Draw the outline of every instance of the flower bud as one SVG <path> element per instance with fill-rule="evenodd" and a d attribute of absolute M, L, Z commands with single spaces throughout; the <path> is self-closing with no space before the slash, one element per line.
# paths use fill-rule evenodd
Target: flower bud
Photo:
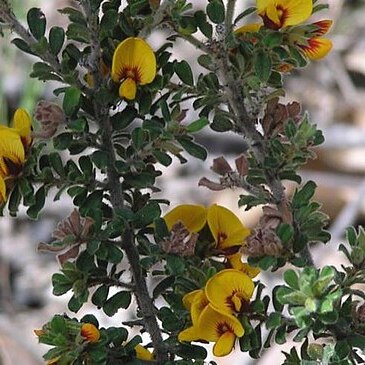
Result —
<path fill-rule="evenodd" d="M 90 323 L 84 323 L 81 328 L 81 330 L 80 332 L 82 337 L 86 339 L 88 342 L 95 343 L 99 341 L 100 337 L 100 333 L 96 326 Z"/>
<path fill-rule="evenodd" d="M 310 358 L 314 360 L 321 360 L 323 356 L 323 345 L 315 343 L 310 343 L 312 344 L 309 344 L 307 349 L 307 353 Z"/>
<path fill-rule="evenodd" d="M 57 130 L 59 125 L 65 123 L 65 115 L 63 111 L 57 104 L 53 103 L 43 100 L 42 100 L 37 104 L 34 115 L 36 119 L 40 122 L 41 127 L 41 131 L 33 133 L 33 136 L 46 139 L 50 138 L 54 136 Z"/>

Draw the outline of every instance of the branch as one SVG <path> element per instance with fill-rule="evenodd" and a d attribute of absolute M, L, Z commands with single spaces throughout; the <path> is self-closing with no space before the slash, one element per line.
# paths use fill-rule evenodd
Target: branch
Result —
<path fill-rule="evenodd" d="M 227 36 L 230 32 L 231 32 L 232 28 L 234 12 L 236 3 L 236 0 L 228 0 L 226 8 L 225 27 L 225 31 Z"/>
<path fill-rule="evenodd" d="M 167 354 L 165 349 L 161 332 L 157 321 L 155 307 L 152 299 L 149 294 L 146 281 L 140 265 L 140 259 L 132 227 L 126 227 L 122 237 L 122 247 L 125 251 L 130 266 L 130 270 L 133 278 L 134 291 L 140 311 L 141 311 L 147 332 L 150 334 L 155 353 L 157 363 L 163 365 L 167 360 Z M 124 196 L 119 175 L 115 169 L 115 163 L 117 159 L 113 144 L 113 130 L 109 113 L 109 108 L 98 103 L 97 93 L 97 89 L 92 89 L 95 118 L 99 125 L 100 129 L 103 133 L 102 138 L 104 147 L 110 158 L 107 167 L 107 176 L 110 199 L 114 212 L 125 208 Z M 91 9 L 84 0 L 82 4 L 90 25 L 89 30 L 91 34 L 92 49 L 89 61 L 88 68 L 96 80 L 101 80 L 102 76 L 100 72 L 101 48 L 99 43 L 97 19 L 98 14 L 92 14 Z"/>

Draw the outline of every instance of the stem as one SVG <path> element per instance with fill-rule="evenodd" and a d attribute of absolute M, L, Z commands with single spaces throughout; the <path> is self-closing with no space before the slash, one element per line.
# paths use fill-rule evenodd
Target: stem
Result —
<path fill-rule="evenodd" d="M 228 0 L 226 8 L 225 27 L 225 31 L 227 36 L 230 32 L 231 32 L 232 28 L 234 12 L 236 3 L 236 0 Z"/>
<path fill-rule="evenodd" d="M 133 278 L 134 292 L 147 331 L 151 337 L 157 364 L 163 365 L 167 360 L 167 352 L 164 345 L 161 331 L 157 321 L 155 307 L 152 299 L 149 294 L 146 281 L 142 271 L 138 249 L 135 243 L 135 239 L 132 227 L 126 227 L 122 237 L 122 247 L 125 252 L 130 266 L 130 270 Z M 115 163 L 117 159 L 113 144 L 113 128 L 110 120 L 109 107 L 101 105 L 97 102 L 97 85 L 96 88 L 92 90 L 95 119 L 98 123 L 100 128 L 103 132 L 102 136 L 103 146 L 109 157 L 109 161 L 107 167 L 107 175 L 110 200 L 114 213 L 118 210 L 125 209 L 125 204 L 123 191 L 119 175 L 115 169 Z M 103 80 L 100 71 L 101 49 L 98 36 L 99 28 L 98 30 L 97 14 L 93 14 L 87 1 L 83 1 L 82 4 L 88 20 L 89 28 L 91 35 L 91 46 L 92 50 L 90 55 L 88 67 L 95 80 Z"/>

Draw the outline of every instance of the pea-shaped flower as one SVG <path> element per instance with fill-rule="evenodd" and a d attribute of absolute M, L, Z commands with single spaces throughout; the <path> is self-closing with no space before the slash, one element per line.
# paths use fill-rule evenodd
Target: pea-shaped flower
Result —
<path fill-rule="evenodd" d="M 18 176 L 22 170 L 28 152 L 32 142 L 31 131 L 31 120 L 29 115 L 25 109 L 20 108 L 14 113 L 13 127 L 0 126 L 0 203 L 6 202 L 7 196 L 6 181 Z"/>
<path fill-rule="evenodd" d="M 151 83 L 154 79 L 156 75 L 156 58 L 154 52 L 147 42 L 140 38 L 134 37 L 129 37 L 120 43 L 117 47 L 113 55 L 111 75 L 114 82 L 121 83 L 119 93 L 120 97 L 130 100 L 135 99 L 138 85 L 143 85 Z"/>

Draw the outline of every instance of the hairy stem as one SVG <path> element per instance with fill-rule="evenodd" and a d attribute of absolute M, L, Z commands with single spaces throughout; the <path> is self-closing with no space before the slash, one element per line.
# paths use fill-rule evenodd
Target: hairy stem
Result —
<path fill-rule="evenodd" d="M 232 29 L 233 19 L 236 2 L 236 0 L 228 0 L 226 8 L 225 27 L 226 35 L 230 33 Z"/>
<path fill-rule="evenodd" d="M 98 104 L 96 95 L 102 77 L 100 71 L 101 49 L 98 36 L 98 30 L 97 15 L 92 13 L 87 1 L 82 2 L 84 11 L 90 25 L 89 29 L 91 34 L 91 45 L 92 51 L 89 58 L 88 67 L 95 80 L 99 81 L 98 83 L 94 82 L 93 99 L 95 119 L 98 123 L 100 128 L 103 132 L 103 146 L 109 157 L 109 161 L 107 167 L 108 186 L 110 195 L 110 200 L 115 214 L 116 211 L 125 208 L 124 196 L 119 175 L 115 169 L 115 163 L 117 159 L 113 144 L 113 130 L 109 113 L 109 107 Z M 162 334 L 156 318 L 156 313 L 153 301 L 148 291 L 147 284 L 140 265 L 140 259 L 132 227 L 126 227 L 122 237 L 122 247 L 126 254 L 129 263 L 133 281 L 133 286 L 139 309 L 143 317 L 143 322 L 148 333 L 150 334 L 155 353 L 157 364 L 162 365 L 167 361 L 167 354 L 163 342 Z"/>

